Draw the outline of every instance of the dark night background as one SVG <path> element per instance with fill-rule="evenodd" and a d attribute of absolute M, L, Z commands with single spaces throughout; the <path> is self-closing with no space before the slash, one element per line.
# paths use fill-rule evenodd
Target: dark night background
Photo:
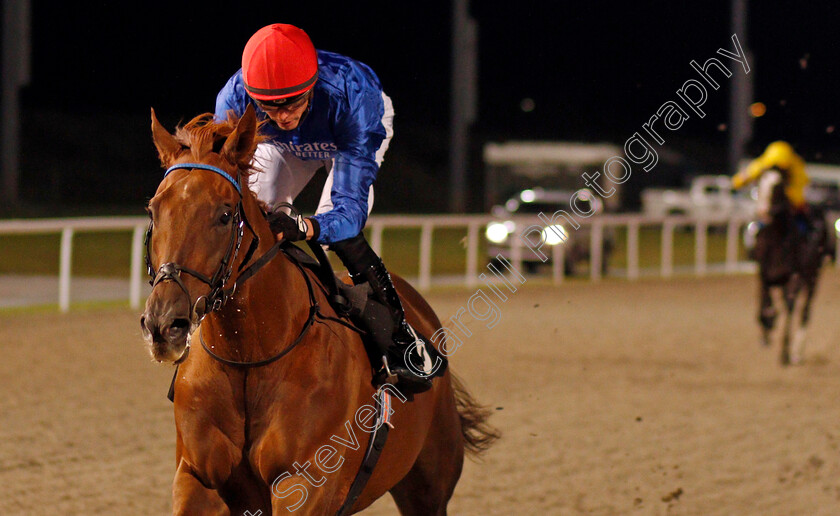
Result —
<path fill-rule="evenodd" d="M 149 108 L 153 106 L 167 129 L 213 108 L 216 92 L 239 66 L 242 47 L 254 30 L 277 21 L 295 24 L 307 31 L 317 48 L 340 52 L 369 64 L 377 73 L 396 108 L 395 135 L 378 180 L 377 212 L 445 212 L 448 169 L 449 88 L 451 7 L 450 2 L 171 2 L 52 2 L 32 0 L 32 71 L 30 84 L 22 89 L 23 134 L 21 192 L 25 202 L 55 213 L 140 213 L 146 199 L 153 194 L 161 173 L 149 132 Z M 697 78 L 689 63 L 693 58 L 702 64 L 720 48 L 732 49 L 729 1 L 683 2 L 506 2 L 474 0 L 470 12 L 479 24 L 479 118 L 473 126 L 470 175 L 471 209 L 480 209 L 481 147 L 485 142 L 522 139 L 624 142 L 689 78 Z M 754 81 L 754 100 L 767 104 L 767 115 L 755 120 L 753 140 L 745 151 L 753 156 L 774 139 L 788 139 L 808 161 L 840 162 L 837 91 L 839 46 L 835 39 L 840 7 L 836 2 L 754 2 L 749 7 L 747 42 Z M 666 148 L 686 156 L 685 172 L 732 173 L 726 169 L 727 81 L 721 90 L 710 91 L 704 120 L 693 115 L 680 130 L 666 135 Z M 655 170 L 631 178 L 636 189 L 648 184 L 677 182 L 681 179 Z M 519 103 L 524 98 L 534 99 L 535 110 L 523 113 Z"/>

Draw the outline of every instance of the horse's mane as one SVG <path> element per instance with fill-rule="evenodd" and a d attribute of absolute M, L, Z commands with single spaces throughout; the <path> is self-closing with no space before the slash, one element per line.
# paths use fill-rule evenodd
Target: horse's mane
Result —
<path fill-rule="evenodd" d="M 229 111 L 227 119 L 221 120 L 217 119 L 213 113 L 205 113 L 195 117 L 183 126 L 177 127 L 174 135 L 176 140 L 184 146 L 189 148 L 192 155 L 192 160 L 196 162 L 203 162 L 207 154 L 220 151 L 228 136 L 236 129 L 239 118 L 233 111 Z M 257 132 L 249 148 L 241 156 L 248 159 L 239 159 L 239 166 L 242 176 L 246 181 L 252 170 L 252 158 L 258 143 L 265 141 L 267 137 L 259 132 L 259 128 L 266 122 L 260 121 L 257 125 Z"/>

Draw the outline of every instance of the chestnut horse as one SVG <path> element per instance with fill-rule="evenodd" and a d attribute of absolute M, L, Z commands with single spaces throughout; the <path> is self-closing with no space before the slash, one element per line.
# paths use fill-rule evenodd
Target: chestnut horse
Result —
<path fill-rule="evenodd" d="M 147 208 L 151 218 L 147 247 L 154 285 L 141 320 L 144 337 L 154 360 L 180 364 L 174 383 L 174 411 L 177 435 L 173 514 L 303 514 L 334 515 L 343 504 L 363 459 L 368 433 L 360 429 L 359 408 L 373 405 L 372 369 L 359 334 L 336 318 L 321 288 L 312 288 L 316 276 L 282 252 L 273 254 L 278 248 L 256 197 L 247 187 L 253 153 L 259 140 L 256 116 L 250 106 L 240 120 L 217 122 L 210 114 L 200 115 L 171 135 L 152 114 L 153 140 L 167 172 Z M 390 437 L 369 480 L 348 514 L 359 512 L 389 491 L 403 515 L 444 515 L 462 469 L 464 451 L 479 454 L 499 435 L 485 422 L 489 415 L 448 371 L 426 392 L 415 396 L 413 401 L 394 397 Z M 403 280 L 395 278 L 409 322 L 427 336 L 441 328 L 438 318 L 422 297 Z M 329 317 L 312 319 L 312 307 Z M 231 362 L 250 363 L 256 367 L 238 367 Z M 189 346 L 190 339 L 202 341 L 202 346 Z"/>

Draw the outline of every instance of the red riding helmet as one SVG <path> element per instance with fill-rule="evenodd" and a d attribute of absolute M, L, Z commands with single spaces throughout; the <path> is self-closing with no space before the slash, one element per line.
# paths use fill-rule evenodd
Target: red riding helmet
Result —
<path fill-rule="evenodd" d="M 303 30 L 289 24 L 271 24 L 257 31 L 249 40 L 244 49 L 242 59 L 242 70 L 245 87 L 250 96 L 258 100 L 269 101 L 294 97 L 307 91 L 314 85 L 318 74 L 318 67 L 316 51 L 309 37 Z"/>

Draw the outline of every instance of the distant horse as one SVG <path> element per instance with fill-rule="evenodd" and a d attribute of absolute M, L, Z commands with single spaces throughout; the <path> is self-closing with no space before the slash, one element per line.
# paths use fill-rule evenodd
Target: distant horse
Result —
<path fill-rule="evenodd" d="M 279 249 L 257 200 L 247 186 L 253 153 L 259 138 L 255 114 L 250 107 L 239 120 L 216 122 L 210 113 L 197 117 L 171 135 L 151 113 L 153 138 L 166 173 L 149 205 L 148 258 L 154 285 L 140 323 L 153 359 L 178 364 L 174 387 L 177 468 L 173 484 L 174 514 L 307 514 L 328 515 L 357 513 L 389 491 L 403 515 L 444 515 L 462 469 L 464 450 L 476 454 L 487 448 L 498 435 L 486 422 L 489 412 L 481 408 L 449 371 L 435 380 L 433 388 L 409 401 L 397 393 L 393 401 L 390 437 L 365 488 L 350 506 L 342 507 L 365 454 L 365 442 L 372 418 L 372 369 L 359 334 L 334 313 L 315 275 Z M 442 326 L 425 300 L 402 279 L 394 278 L 411 325 L 430 337 Z"/>
<path fill-rule="evenodd" d="M 785 194 L 783 171 L 772 170 L 764 173 L 759 183 L 759 211 L 767 211 L 770 222 L 757 233 L 754 255 L 759 264 L 760 288 L 760 300 L 759 319 L 762 329 L 762 344 L 769 345 L 769 337 L 777 315 L 771 295 L 771 288 L 781 288 L 787 313 L 785 321 L 781 357 L 782 365 L 801 362 L 811 306 L 824 256 L 828 245 L 825 221 L 820 210 L 811 208 L 810 228 L 807 233 L 800 228 Z M 791 335 L 797 301 L 801 293 L 804 297 L 799 314 L 799 326 L 793 338 L 793 348 L 791 349 Z"/>

